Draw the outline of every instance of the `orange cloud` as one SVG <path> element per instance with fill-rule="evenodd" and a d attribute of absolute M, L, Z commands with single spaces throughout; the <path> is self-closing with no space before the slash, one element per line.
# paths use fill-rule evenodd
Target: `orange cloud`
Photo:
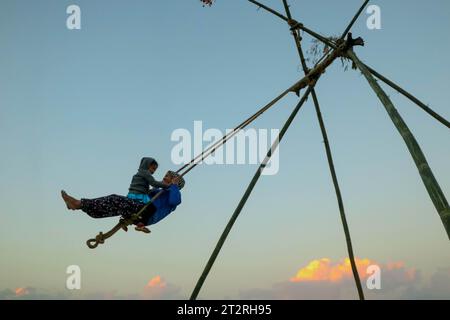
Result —
<path fill-rule="evenodd" d="M 318 281 L 339 282 L 345 279 L 352 277 L 352 271 L 349 257 L 343 260 L 343 261 L 333 264 L 330 259 L 326 258 L 311 261 L 306 267 L 302 268 L 297 272 L 296 276 L 290 279 L 291 282 L 305 282 Z M 376 262 L 366 259 L 360 259 L 356 258 L 355 260 L 358 272 L 361 278 L 363 279 L 369 276 L 366 272 L 368 266 L 376 264 Z M 399 264 L 392 264 L 390 268 L 398 268 Z"/>
<path fill-rule="evenodd" d="M 181 299 L 180 290 L 181 288 L 167 281 L 160 276 L 155 276 L 148 282 L 139 298 L 144 299 L 162 300 L 171 299 Z"/>
<path fill-rule="evenodd" d="M 29 294 L 30 293 L 28 289 L 26 288 L 21 288 L 23 287 L 15 289 L 15 293 L 16 297 L 21 297 Z"/>
<path fill-rule="evenodd" d="M 164 288 L 168 285 L 167 284 L 160 276 L 155 276 L 157 277 L 152 278 L 148 283 L 146 287 L 149 288 Z"/>

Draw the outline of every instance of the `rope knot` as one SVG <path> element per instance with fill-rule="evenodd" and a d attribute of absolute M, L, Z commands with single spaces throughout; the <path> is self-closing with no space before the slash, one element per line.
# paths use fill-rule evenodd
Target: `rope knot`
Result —
<path fill-rule="evenodd" d="M 292 32 L 293 31 L 296 29 L 302 28 L 303 26 L 303 24 L 293 19 L 289 19 L 291 20 L 288 20 L 288 23 L 291 28 Z"/>

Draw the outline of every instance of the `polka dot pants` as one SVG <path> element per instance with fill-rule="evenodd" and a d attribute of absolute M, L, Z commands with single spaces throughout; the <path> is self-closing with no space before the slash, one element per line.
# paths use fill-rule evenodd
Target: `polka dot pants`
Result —
<path fill-rule="evenodd" d="M 92 199 L 81 199 L 81 210 L 88 214 L 91 218 L 103 218 L 121 216 L 125 218 L 129 218 L 133 214 L 137 213 L 143 208 L 145 204 L 139 201 L 130 199 L 126 197 L 117 195 L 109 195 L 109 196 Z M 149 218 L 157 209 L 151 203 L 142 215 L 143 217 L 142 222 L 146 222 Z"/>

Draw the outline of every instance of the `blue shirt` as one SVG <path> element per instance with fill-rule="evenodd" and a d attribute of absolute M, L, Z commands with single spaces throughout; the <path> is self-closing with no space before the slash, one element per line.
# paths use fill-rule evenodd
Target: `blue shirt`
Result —
<path fill-rule="evenodd" d="M 149 219 L 146 225 L 150 225 L 155 224 L 160 221 L 166 217 L 175 210 L 178 205 L 181 204 L 181 195 L 179 187 L 173 184 L 166 189 L 162 189 L 156 188 L 151 190 L 149 194 L 147 203 L 157 194 L 162 190 L 163 190 L 162 194 L 158 198 L 153 201 L 156 211 Z M 141 196 L 147 196 L 146 194 Z"/>

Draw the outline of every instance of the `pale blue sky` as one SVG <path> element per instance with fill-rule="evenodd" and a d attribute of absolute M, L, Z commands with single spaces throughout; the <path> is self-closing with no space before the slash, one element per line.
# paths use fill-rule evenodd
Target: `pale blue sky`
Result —
<path fill-rule="evenodd" d="M 96 251 L 87 250 L 84 240 L 115 224 L 117 219 L 93 220 L 83 214 L 67 212 L 58 192 L 62 188 L 77 197 L 96 197 L 114 193 L 124 194 L 142 156 L 155 156 L 161 164 L 157 176 L 161 177 L 167 169 L 177 169 L 170 163 L 171 131 L 182 127 L 192 131 L 194 120 L 202 120 L 206 128 L 230 129 L 301 77 L 296 49 L 284 22 L 243 0 L 219 0 L 212 8 L 203 8 L 197 0 L 149 1 L 125 1 L 1 0 L 0 5 L 0 168 L 1 238 L 0 289 L 26 287 L 64 291 L 66 266 L 77 263 L 83 271 L 83 293 L 116 291 L 122 294 L 137 293 L 153 276 L 160 275 L 180 288 L 183 298 L 189 295 L 212 249 L 257 166 L 201 166 L 188 175 L 182 204 L 174 214 L 153 228 L 150 237 L 133 232 L 117 235 Z M 448 238 L 401 137 L 361 74 L 353 71 L 345 72 L 338 62 L 323 76 L 316 88 L 329 134 L 357 256 L 385 263 L 397 260 L 430 276 L 438 268 L 450 268 Z M 274 283 L 287 280 L 311 260 L 326 257 L 337 260 L 347 256 L 338 210 L 313 105 L 309 101 L 297 117 L 281 146 L 279 175 L 262 178 L 230 235 L 200 295 L 208 298 L 237 297 L 240 290 L 269 287 Z M 352 31 L 366 40 L 366 46 L 356 50 L 362 60 L 415 94 L 449 120 L 450 68 L 446 62 L 450 44 L 450 5 L 447 0 L 419 1 L 373 1 L 382 8 L 382 30 L 368 31 L 364 14 Z M 386 89 L 421 145 L 446 196 L 450 194 L 450 142 L 447 129 L 397 93 Z M 341 33 L 362 1 L 291 1 L 293 15 L 309 27 L 327 36 Z M 298 99 L 293 94 L 255 123 L 256 128 L 280 128 Z M 71 31 L 66 28 L 66 7 L 77 3 L 82 9 L 82 30 Z M 263 3 L 282 11 L 281 0 L 267 0 Z M 310 38 L 305 35 L 304 47 L 310 47 Z"/>

